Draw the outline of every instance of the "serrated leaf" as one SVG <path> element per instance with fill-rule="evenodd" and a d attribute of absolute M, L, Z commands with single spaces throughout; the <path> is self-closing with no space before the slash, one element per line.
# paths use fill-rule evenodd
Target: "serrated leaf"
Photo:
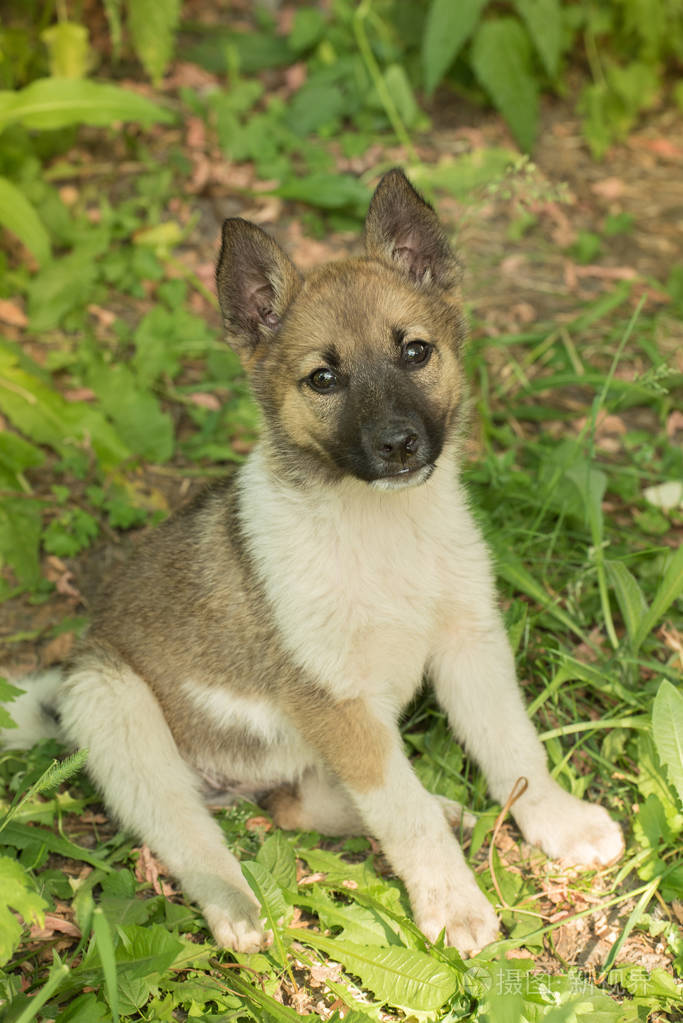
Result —
<path fill-rule="evenodd" d="M 48 233 L 34 208 L 21 191 L 14 184 L 4 177 L 0 177 L 0 225 L 15 235 L 32 254 L 40 264 L 50 258 L 50 241 Z"/>
<path fill-rule="evenodd" d="M 652 715 L 653 737 L 660 761 L 666 767 L 671 784 L 675 787 L 683 807 L 683 695 L 669 681 L 664 680 L 660 685 L 653 704 Z"/>
<path fill-rule="evenodd" d="M 173 424 L 169 415 L 161 409 L 159 402 L 152 393 L 140 389 L 134 376 L 126 365 L 107 366 L 101 365 L 92 370 L 90 380 L 104 410 L 114 423 L 119 434 L 129 449 L 146 459 L 158 463 L 166 462 L 173 454 L 174 442 Z"/>
<path fill-rule="evenodd" d="M 367 207 L 369 195 L 364 185 L 359 179 L 341 174 L 320 172 L 302 177 L 289 179 L 273 192 L 284 198 L 297 200 L 326 209 L 341 209 L 348 207 L 360 216 Z"/>
<path fill-rule="evenodd" d="M 133 121 L 146 125 L 158 122 L 167 123 L 173 119 L 169 111 L 138 94 L 108 83 L 64 78 L 43 78 L 16 92 L 6 90 L 0 91 L 0 131 L 9 124 L 18 122 L 30 129 L 51 130 L 75 124 L 103 125 L 110 126 L 113 121 Z"/>
<path fill-rule="evenodd" d="M 180 0 L 128 0 L 127 5 L 128 25 L 136 53 L 153 83 L 158 85 L 173 53 L 180 11 Z"/>
<path fill-rule="evenodd" d="M 357 863 L 352 864 L 347 862 L 340 856 L 328 850 L 313 848 L 299 850 L 298 855 L 307 862 L 312 871 L 325 873 L 331 882 L 354 881 L 362 890 L 377 884 L 379 880 L 372 867 L 370 859 Z"/>
<path fill-rule="evenodd" d="M 355 975 L 382 1001 L 406 1010 L 417 1011 L 430 1011 L 441 1007 L 458 989 L 460 975 L 447 964 L 419 951 L 397 947 L 381 948 L 375 945 L 366 946 L 323 937 L 314 932 L 297 930 L 296 935 L 297 939 L 325 953 Z"/>
<path fill-rule="evenodd" d="M 296 858 L 291 844 L 287 839 L 282 831 L 278 829 L 275 833 L 269 836 L 262 845 L 257 855 L 256 862 L 262 865 L 282 888 L 292 890 L 296 888 Z"/>
<path fill-rule="evenodd" d="M 608 574 L 617 600 L 628 636 L 632 646 L 642 620 L 647 611 L 647 604 L 644 596 L 635 578 L 622 562 L 608 561 L 606 565 Z"/>
<path fill-rule="evenodd" d="M 0 860 L 0 966 L 4 965 L 10 957 L 19 942 L 23 928 L 11 910 L 18 912 L 27 924 L 36 923 L 42 924 L 44 913 L 48 905 L 33 888 L 33 882 L 22 866 L 14 860 L 3 856 Z"/>
<path fill-rule="evenodd" d="M 8 564 L 13 570 L 20 585 L 31 588 L 37 584 L 41 577 L 39 551 L 42 523 L 42 514 L 40 505 L 29 498 L 4 498 L 0 506 L 0 568 Z"/>
<path fill-rule="evenodd" d="M 424 87 L 428 95 L 432 93 L 454 61 L 458 53 L 473 31 L 479 19 L 480 14 L 488 0 L 460 0 L 456 3 L 451 0 L 432 0 L 426 21 L 422 42 L 422 62 Z"/>
<path fill-rule="evenodd" d="M 106 468 L 118 464 L 130 455 L 130 450 L 105 420 L 100 411 L 83 402 L 68 402 L 35 376 L 18 367 L 15 356 L 0 351 L 0 409 L 19 430 L 33 440 L 51 447 L 62 454 L 76 440 L 90 444 Z"/>
<path fill-rule="evenodd" d="M 388 944 L 400 945 L 400 941 L 392 930 L 377 912 L 355 903 L 347 904 L 334 900 L 319 887 L 315 885 L 310 896 L 296 895 L 296 904 L 312 911 L 318 915 L 321 926 L 325 929 L 341 927 L 344 940 L 367 946 L 372 945 L 384 947 Z"/>
<path fill-rule="evenodd" d="M 531 150 L 536 136 L 538 117 L 538 97 L 537 84 L 530 67 L 530 48 L 529 37 L 520 23 L 514 18 L 503 17 L 485 21 L 479 26 L 472 45 L 471 63 L 477 78 L 507 122 L 521 148 L 527 151 Z"/>
<path fill-rule="evenodd" d="M 663 616 L 671 605 L 683 592 L 683 547 L 679 547 L 675 553 L 647 613 L 641 620 L 633 640 L 634 647 L 637 651 L 651 630 Z"/>
<path fill-rule="evenodd" d="M 563 16 L 559 0 L 515 0 L 515 6 L 524 19 L 528 31 L 545 69 L 550 78 L 555 78 L 557 74 L 562 47 L 563 33 Z"/>

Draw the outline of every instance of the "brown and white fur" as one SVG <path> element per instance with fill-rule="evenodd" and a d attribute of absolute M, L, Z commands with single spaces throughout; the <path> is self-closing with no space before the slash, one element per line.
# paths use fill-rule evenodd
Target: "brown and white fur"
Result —
<path fill-rule="evenodd" d="M 226 221 L 217 280 L 227 339 L 239 352 L 264 416 L 262 440 L 231 481 L 208 491 L 152 534 L 129 565 L 102 589 L 89 633 L 59 684 L 58 707 L 62 732 L 72 744 L 89 749 L 88 769 L 118 821 L 150 845 L 201 908 L 218 943 L 246 952 L 265 942 L 257 903 L 201 796 L 204 781 L 262 795 L 279 825 L 333 834 L 372 833 L 406 886 L 417 924 L 432 941 L 444 928 L 447 942 L 464 951 L 478 949 L 497 937 L 497 915 L 473 878 L 450 826 L 458 808 L 424 790 L 404 753 L 397 721 L 427 673 L 455 734 L 481 767 L 493 798 L 504 802 L 520 775 L 529 787 L 511 810 L 524 836 L 551 856 L 586 865 L 609 863 L 622 852 L 622 833 L 603 808 L 575 799 L 554 782 L 516 684 L 513 658 L 499 614 L 488 552 L 470 513 L 458 472 L 458 445 L 464 398 L 461 358 L 464 330 L 459 297 L 460 268 L 434 212 L 396 169 L 383 177 L 373 198 L 366 224 L 366 256 L 324 266 L 303 280 L 281 248 L 259 228 L 238 219 Z"/>

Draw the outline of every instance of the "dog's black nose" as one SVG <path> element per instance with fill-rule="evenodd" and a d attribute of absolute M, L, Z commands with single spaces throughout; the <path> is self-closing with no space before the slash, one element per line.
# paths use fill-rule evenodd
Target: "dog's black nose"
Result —
<path fill-rule="evenodd" d="M 419 439 L 417 433 L 411 428 L 404 425 L 399 425 L 384 429 L 379 433 L 376 439 L 376 449 L 381 458 L 388 462 L 399 460 L 404 462 L 419 451 Z"/>

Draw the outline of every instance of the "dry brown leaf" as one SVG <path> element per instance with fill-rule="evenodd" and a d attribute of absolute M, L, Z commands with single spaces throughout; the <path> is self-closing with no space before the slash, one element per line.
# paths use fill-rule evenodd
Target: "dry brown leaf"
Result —
<path fill-rule="evenodd" d="M 681 668 L 683 668 L 683 633 L 676 629 L 672 624 L 667 622 L 660 627 L 657 634 L 663 641 L 668 648 L 678 655 L 678 658 Z"/>
<path fill-rule="evenodd" d="M 194 392 L 189 397 L 190 401 L 197 406 L 213 411 L 219 411 L 221 407 L 221 403 L 214 393 L 202 392 Z"/>
<path fill-rule="evenodd" d="M 28 320 L 22 308 L 15 302 L 8 299 L 0 299 L 0 321 L 13 326 L 24 327 L 28 324 Z"/>
<path fill-rule="evenodd" d="M 54 638 L 46 644 L 41 653 L 41 663 L 45 667 L 62 662 L 68 657 L 72 650 L 75 640 L 75 633 L 70 631 L 62 633 Z"/>
<path fill-rule="evenodd" d="M 160 874 L 168 874 L 168 870 L 161 861 L 156 858 L 147 845 L 143 844 L 138 850 L 139 854 L 135 869 L 135 876 L 138 881 L 150 883 L 156 893 L 169 897 L 174 894 L 174 889 L 169 883 L 160 879 Z"/>
<path fill-rule="evenodd" d="M 607 200 L 614 200 L 623 196 L 627 190 L 627 186 L 623 180 L 615 176 L 611 176 L 596 182 L 591 185 L 591 191 L 603 198 Z"/>
<path fill-rule="evenodd" d="M 609 280 L 634 280 L 638 275 L 637 271 L 632 267 L 607 267 L 590 264 L 588 265 L 574 265 L 574 272 L 577 277 L 594 277 Z"/>
<path fill-rule="evenodd" d="M 75 204 L 79 197 L 79 191 L 75 186 L 68 184 L 59 188 L 59 197 L 66 206 L 71 206 Z"/>
<path fill-rule="evenodd" d="M 683 148 L 676 144 L 665 138 L 648 138 L 641 136 L 632 136 L 628 141 L 629 146 L 633 148 L 645 150 L 664 159 L 679 160 L 683 157 Z"/>
<path fill-rule="evenodd" d="M 61 595 L 70 597 L 80 601 L 84 600 L 82 595 L 76 586 L 71 582 L 74 578 L 73 574 L 61 559 L 53 555 L 49 555 L 46 559 L 44 573 L 49 582 L 53 582 L 57 590 Z"/>
<path fill-rule="evenodd" d="M 683 431 L 683 412 L 674 409 L 667 418 L 666 427 L 666 434 L 669 439 L 673 439 L 679 431 Z"/>
<path fill-rule="evenodd" d="M 96 394 L 92 389 L 84 387 L 69 389 L 62 392 L 62 395 L 66 401 L 71 402 L 91 401 L 96 398 Z"/>
<path fill-rule="evenodd" d="M 95 317 L 100 325 L 104 327 L 110 327 L 116 320 L 116 316 L 112 311 L 93 303 L 87 306 L 89 312 Z"/>
<path fill-rule="evenodd" d="M 255 831 L 261 829 L 268 831 L 272 829 L 272 823 L 266 816 L 255 816 L 250 818 L 246 821 L 245 826 L 248 831 Z"/>

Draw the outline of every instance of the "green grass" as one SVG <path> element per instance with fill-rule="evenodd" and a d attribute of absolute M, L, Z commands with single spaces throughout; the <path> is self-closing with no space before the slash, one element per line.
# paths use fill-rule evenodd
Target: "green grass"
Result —
<path fill-rule="evenodd" d="M 450 948 L 428 947 L 412 922 L 404 890 L 365 837 L 334 843 L 317 835 L 276 832 L 254 805 L 242 804 L 217 816 L 272 920 L 277 939 L 263 955 L 238 956 L 216 949 L 197 910 L 177 892 L 167 898 L 144 874 L 140 849 L 107 820 L 85 775 L 50 767 L 62 751 L 49 743 L 25 753 L 0 752 L 0 1012 L 8 1023 L 204 1019 L 231 1020 L 296 1019 L 295 1009 L 353 1023 L 374 1019 L 551 1021 L 675 1019 L 681 1001 L 674 977 L 683 970 L 683 946 L 673 904 L 683 899 L 680 654 L 683 559 L 674 542 L 681 507 L 658 508 L 644 496 L 648 488 L 683 477 L 683 456 L 666 431 L 681 380 L 667 368 L 662 342 L 668 313 L 645 303 L 627 283 L 575 307 L 570 318 L 535 322 L 524 332 L 488 337 L 486 311 L 476 306 L 466 364 L 474 402 L 474 446 L 466 471 L 474 507 L 496 558 L 506 618 L 529 708 L 547 749 L 553 773 L 568 790 L 603 802 L 625 828 L 627 849 L 621 862 L 603 871 L 566 876 L 524 846 L 507 822 L 490 843 L 499 808 L 490 803 L 480 776 L 451 737 L 428 691 L 409 708 L 404 725 L 406 748 L 427 788 L 464 802 L 479 816 L 466 851 L 485 889 L 501 910 L 505 937 L 468 963 Z M 138 170 L 122 185 L 116 173 L 70 164 L 80 188 L 70 206 L 33 158 L 29 165 L 31 196 L 62 256 L 33 272 L 6 255 L 0 299 L 21 298 L 29 323 L 0 339 L 0 411 L 11 427 L 0 434 L 2 596 L 9 619 L 22 622 L 6 636 L 10 649 L 60 633 L 61 622 L 38 617 L 39 606 L 56 598 L 43 561 L 48 554 L 79 570 L 79 555 L 165 515 L 186 479 L 223 472 L 242 460 L 259 427 L 237 360 L 221 343 L 205 283 L 193 271 L 193 201 L 169 219 L 168 204 L 183 194 L 186 157 L 173 143 L 164 162 L 142 137 L 125 156 Z M 344 208 L 328 215 L 309 211 L 307 223 L 319 231 L 358 220 L 366 184 L 353 178 Z M 480 184 L 500 173 L 498 150 L 477 164 Z M 604 445 L 603 415 L 612 415 L 613 443 Z M 586 966 L 578 953 L 594 942 L 599 955 Z M 449 188 L 422 166 L 422 182 Z M 82 628 L 72 609 L 66 629 Z"/>

